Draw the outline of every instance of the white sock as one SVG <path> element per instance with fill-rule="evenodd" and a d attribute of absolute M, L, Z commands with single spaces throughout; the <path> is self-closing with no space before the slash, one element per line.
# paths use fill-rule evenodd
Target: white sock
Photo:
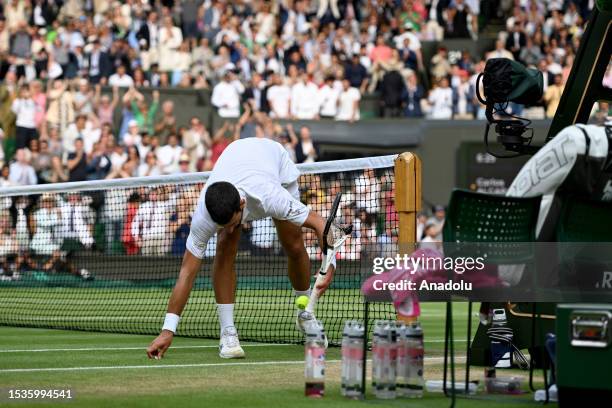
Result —
<path fill-rule="evenodd" d="M 234 326 L 233 313 L 234 308 L 234 304 L 217 304 L 217 310 L 219 318 L 221 333 L 228 327 Z"/>
<path fill-rule="evenodd" d="M 299 291 L 294 289 L 294 294 L 296 297 L 305 296 L 310 297 L 311 293 L 311 289 L 310 286 L 307 290 L 303 291 Z"/>

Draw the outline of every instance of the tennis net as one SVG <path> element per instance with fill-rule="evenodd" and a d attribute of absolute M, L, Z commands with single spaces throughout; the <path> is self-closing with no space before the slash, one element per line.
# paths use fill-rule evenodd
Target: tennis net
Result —
<path fill-rule="evenodd" d="M 190 174 L 5 188 L 0 191 L 0 310 L 0 324 L 6 325 L 157 335 L 163 322 L 169 296 L 178 275 L 193 212 L 209 173 Z M 344 192 L 338 216 L 340 223 L 354 225 L 353 233 L 338 254 L 338 268 L 332 285 L 317 305 L 317 317 L 323 321 L 331 344 L 340 343 L 342 326 L 346 319 L 363 319 L 363 299 L 359 288 L 365 274 L 370 272 L 373 257 L 397 252 L 398 219 L 394 204 L 394 155 L 297 165 L 301 173 L 299 183 L 301 200 L 325 218 L 337 192 Z M 301 342 L 304 338 L 295 328 L 295 308 L 293 291 L 287 275 L 287 262 L 271 218 L 243 224 L 236 262 L 237 282 L 235 320 L 241 339 L 268 342 Z M 217 338 L 219 331 L 211 274 L 217 244 L 214 237 L 206 248 L 205 259 L 182 317 L 178 335 Z M 310 258 L 313 278 L 321 256 L 314 234 L 304 229 L 304 241 Z M 369 319 L 388 319 L 394 314 L 389 304 L 375 304 L 369 310 Z"/>

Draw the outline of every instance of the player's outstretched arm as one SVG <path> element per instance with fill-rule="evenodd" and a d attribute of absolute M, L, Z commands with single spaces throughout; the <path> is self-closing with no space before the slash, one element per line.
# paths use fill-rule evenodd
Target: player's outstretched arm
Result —
<path fill-rule="evenodd" d="M 183 260 L 179 276 L 171 295 L 168 306 L 168 313 L 180 316 L 187 302 L 197 274 L 201 267 L 202 260 L 196 257 L 187 250 L 186 251 Z M 154 339 L 147 349 L 147 354 L 149 358 L 162 358 L 166 351 L 170 346 L 173 340 L 174 332 L 170 330 L 164 329 L 156 339 Z"/>
<path fill-rule="evenodd" d="M 314 230 L 317 236 L 319 243 L 319 248 L 324 248 L 323 241 L 323 234 L 325 226 L 325 221 L 319 214 L 314 211 L 310 211 L 308 216 L 303 226 Z M 332 282 L 335 270 L 335 266 L 330 266 L 328 270 L 324 280 L 318 281 L 315 284 L 315 288 L 318 292 L 319 295 L 321 295 L 325 292 Z"/>

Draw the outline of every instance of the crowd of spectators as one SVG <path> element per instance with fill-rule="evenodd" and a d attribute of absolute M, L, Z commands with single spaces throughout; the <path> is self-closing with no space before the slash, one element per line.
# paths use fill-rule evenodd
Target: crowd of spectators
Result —
<path fill-rule="evenodd" d="M 237 121 L 240 137 L 263 136 L 287 139 L 286 145 L 296 147 L 296 143 L 285 130 L 278 131 L 277 119 L 307 119 L 330 118 L 350 122 L 359 120 L 362 95 L 372 93 L 379 95 L 381 115 L 392 117 L 426 117 L 436 119 L 483 118 L 485 109 L 476 100 L 475 81 L 489 57 L 513 58 L 544 73 L 543 113 L 548 117 L 554 115 L 589 12 L 589 2 L 575 0 L 535 1 L 493 1 L 496 17 L 506 22 L 493 49 L 484 55 L 470 55 L 469 51 L 450 52 L 442 45 L 428 62 L 423 60 L 422 41 L 456 38 L 477 39 L 479 34 L 480 0 L 320 0 L 233 1 L 213 0 L 159 1 L 83 1 L 11 0 L 2 4 L 0 23 L 0 121 L 2 139 L 15 138 L 17 149 L 27 148 L 26 153 L 15 154 L 11 182 L 30 185 L 34 179 L 29 164 L 42 182 L 107 178 L 209 169 L 214 162 L 214 151 L 220 150 L 199 117 L 188 123 L 177 123 L 172 100 L 160 101 L 159 90 L 167 87 L 210 88 L 212 102 L 221 117 Z M 142 86 L 155 88 L 152 101 L 143 96 Z M 512 104 L 510 113 L 521 114 L 524 107 Z M 102 84 L 113 88 L 112 94 L 101 92 Z M 0 150 L 0 163 L 9 160 Z M 612 71 L 605 80 L 612 83 Z M 225 137 L 216 141 L 226 145 Z M 115 118 L 118 105 L 121 117 Z"/>

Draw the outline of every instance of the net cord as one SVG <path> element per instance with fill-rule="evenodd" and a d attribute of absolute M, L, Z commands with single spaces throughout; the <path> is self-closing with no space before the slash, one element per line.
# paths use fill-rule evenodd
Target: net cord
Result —
<path fill-rule="evenodd" d="M 90 191 L 94 190 L 103 191 L 118 188 L 126 188 L 145 187 L 164 184 L 193 183 L 201 183 L 207 180 L 211 172 L 204 172 L 177 174 L 160 176 L 138 177 L 109 180 L 100 180 L 47 184 L 28 186 L 15 186 L 0 188 L 0 197 L 6 197 L 50 193 L 63 193 L 81 191 Z M 301 174 L 319 174 L 362 170 L 366 168 L 377 169 L 393 167 L 397 155 L 382 156 L 298 164 L 296 165 Z"/>

